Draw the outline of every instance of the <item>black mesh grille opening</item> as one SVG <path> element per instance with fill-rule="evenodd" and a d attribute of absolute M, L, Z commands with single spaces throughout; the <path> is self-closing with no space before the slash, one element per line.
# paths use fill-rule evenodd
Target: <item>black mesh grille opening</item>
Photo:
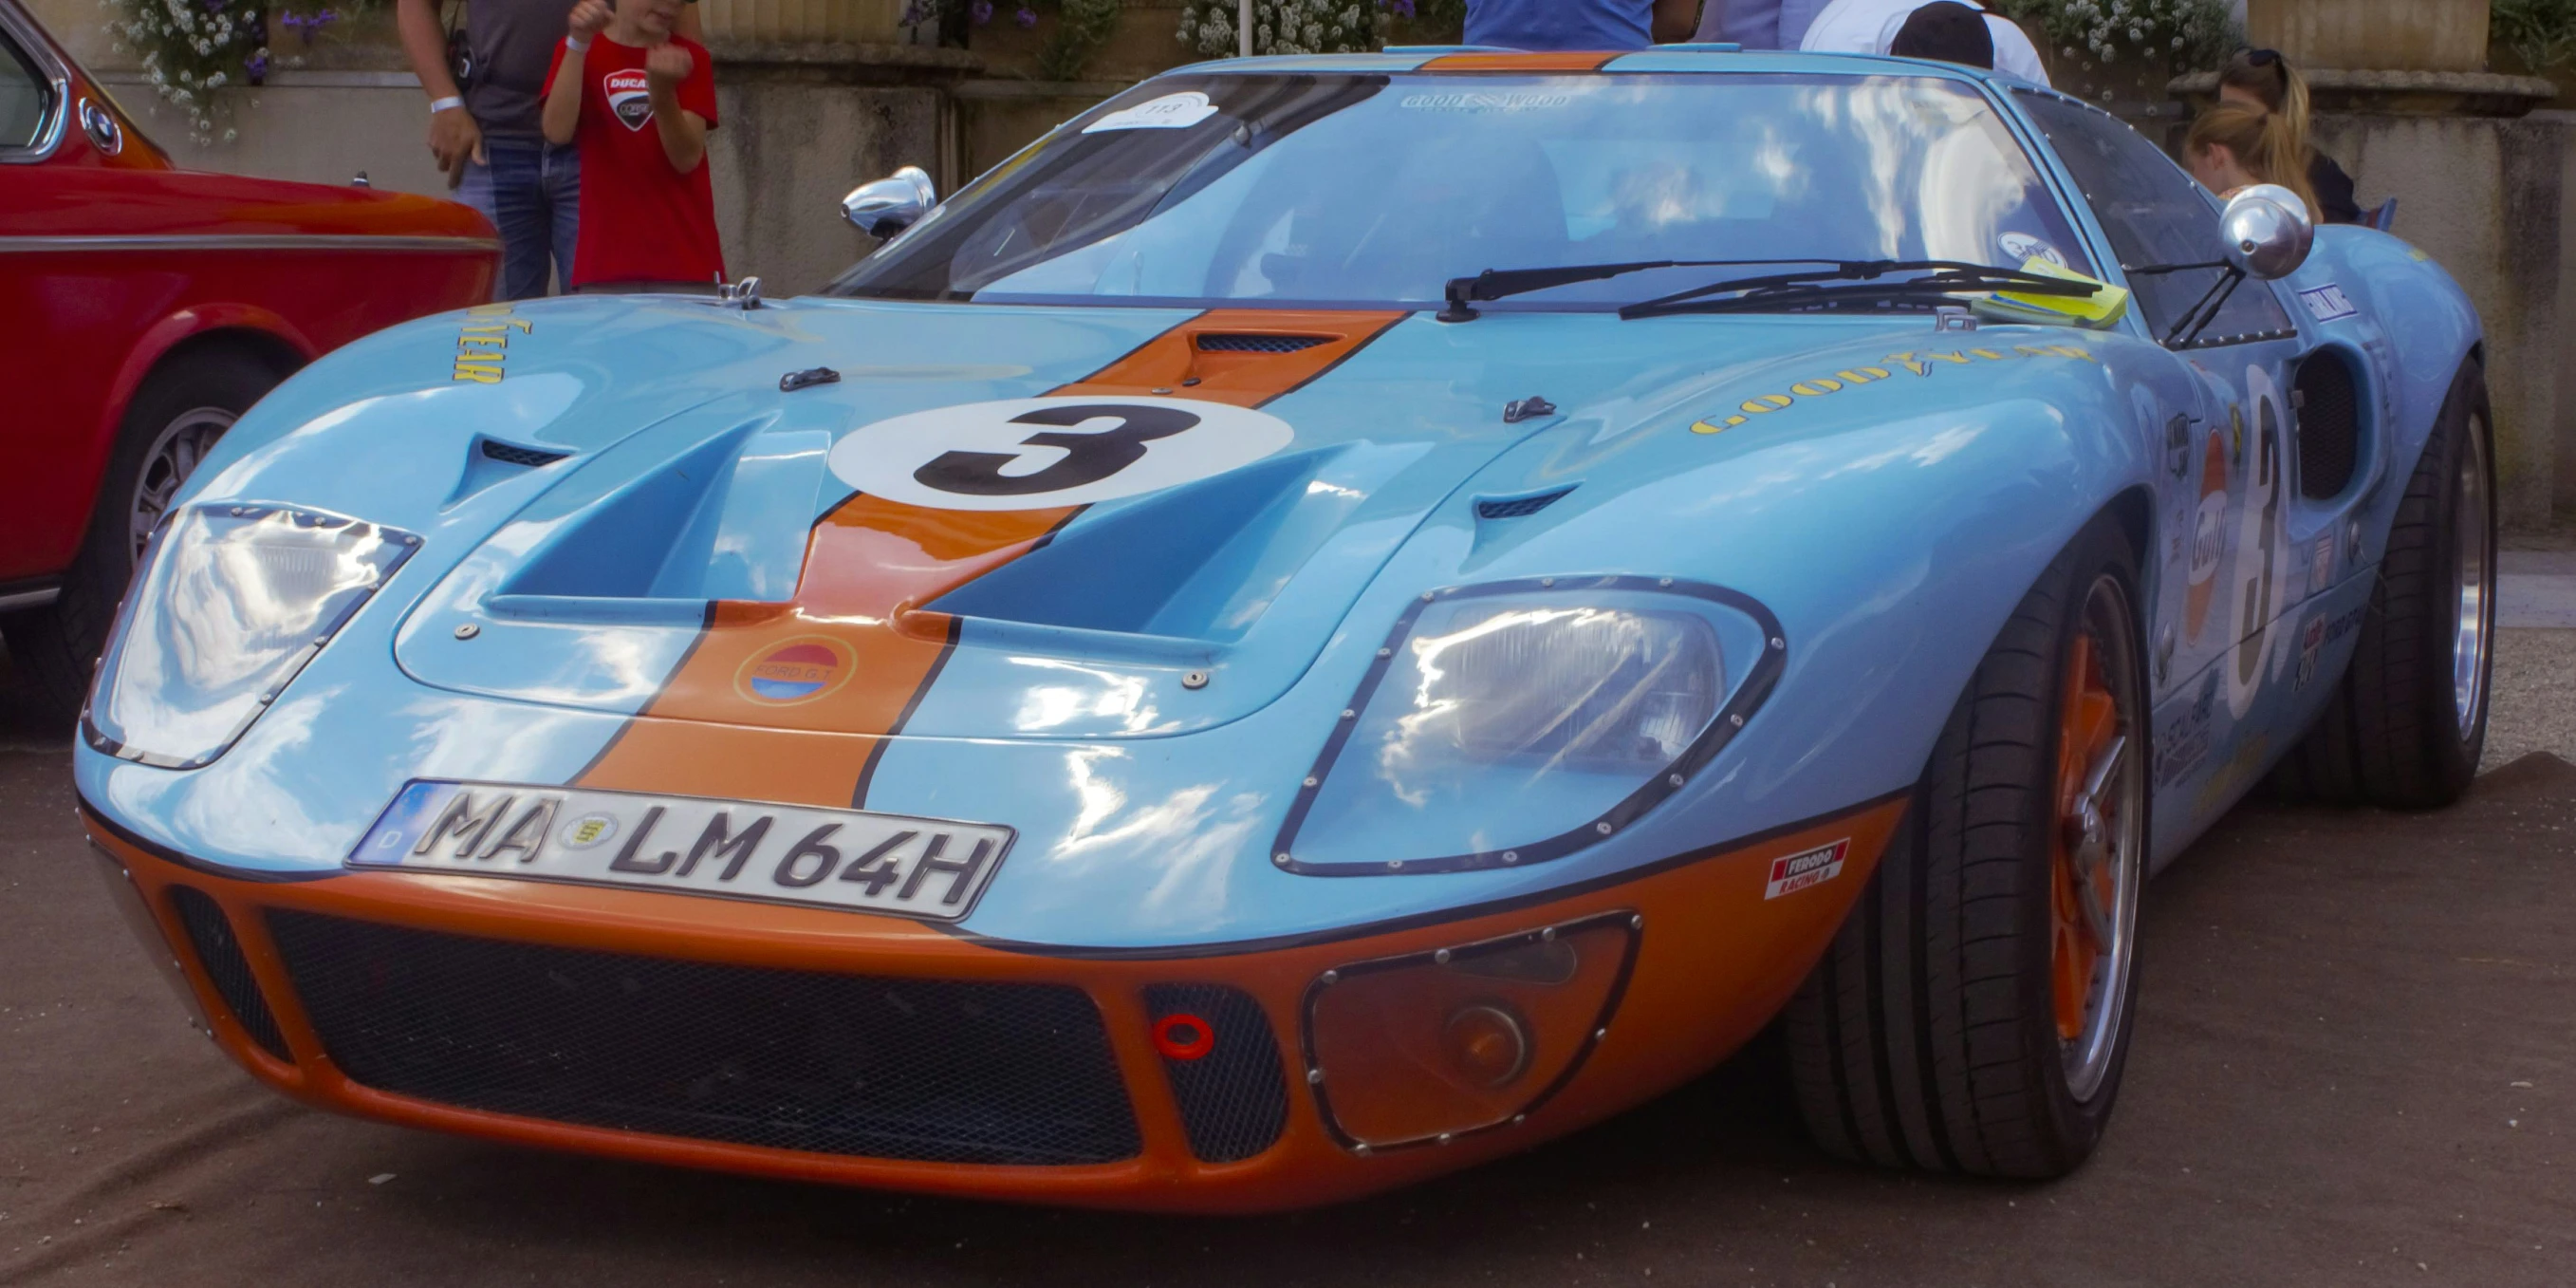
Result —
<path fill-rule="evenodd" d="M 2294 386 L 2298 401 L 2297 434 L 2302 495 L 2311 500 L 2327 500 L 2339 496 L 2349 485 L 2356 470 L 2359 409 L 2357 391 L 2348 365 L 2337 357 L 2327 352 L 2313 356 L 2301 366 Z"/>
<path fill-rule="evenodd" d="M 1203 333 L 1196 337 L 1196 346 L 1200 351 L 1217 352 L 1292 353 L 1331 342 L 1329 337 L 1311 336 L 1222 333 Z"/>
<path fill-rule="evenodd" d="M 1521 517 L 1539 512 L 1568 494 L 1572 489 L 1568 488 L 1537 496 L 1476 502 L 1477 517 L 1484 520 L 1494 520 Z"/>
<path fill-rule="evenodd" d="M 482 442 L 482 452 L 485 457 L 502 463 L 532 468 L 547 465 L 564 458 L 568 454 L 522 447 L 487 439 Z"/>
<path fill-rule="evenodd" d="M 595 1126 L 831 1154 L 933 1162 L 1056 1165 L 1114 1162 L 1139 1153 L 1139 1136 L 1096 1006 L 1077 987 L 861 977 L 700 963 L 488 940 L 277 910 L 268 923 L 315 1029 L 332 1061 L 353 1081 L 378 1090 L 483 1110 Z"/>
<path fill-rule="evenodd" d="M 1266 1150 L 1280 1137 L 1287 1117 L 1287 1094 L 1280 1053 L 1263 1010 L 1253 998 L 1237 989 L 1216 985 L 1153 985 L 1145 991 L 1145 1001 L 1155 1023 L 1175 1014 L 1189 1015 L 1204 1023 L 1213 1041 L 1205 1054 L 1194 1060 L 1163 1058 L 1193 1154 L 1206 1163 L 1225 1163 L 1248 1159 Z"/>
<path fill-rule="evenodd" d="M 263 1050 L 282 1062 L 292 1058 L 274 1017 L 256 983 L 226 915 L 210 896 L 186 886 L 171 886 L 169 894 L 199 962 L 236 1022 Z"/>

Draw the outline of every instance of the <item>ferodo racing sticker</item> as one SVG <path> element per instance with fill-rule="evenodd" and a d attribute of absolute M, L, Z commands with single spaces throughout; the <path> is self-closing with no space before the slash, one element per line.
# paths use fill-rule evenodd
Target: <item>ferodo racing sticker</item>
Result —
<path fill-rule="evenodd" d="M 1289 445 L 1295 431 L 1281 419 L 1246 407 L 1185 399 L 1100 396 L 1048 396 L 952 406 L 898 416 L 854 429 L 835 444 L 828 459 L 835 476 L 856 489 L 890 501 L 935 509 L 978 511 L 1026 510 L 1089 504 L 1174 487 L 1251 464 Z"/>
<path fill-rule="evenodd" d="M 1765 896 L 1769 900 L 1831 880 L 1842 872 L 1851 842 L 1847 837 L 1827 845 L 1775 859 L 1771 865 Z"/>

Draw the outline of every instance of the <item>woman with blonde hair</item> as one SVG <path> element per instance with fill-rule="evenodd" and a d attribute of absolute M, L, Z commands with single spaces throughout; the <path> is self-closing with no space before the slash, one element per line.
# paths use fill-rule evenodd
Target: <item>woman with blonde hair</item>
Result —
<path fill-rule="evenodd" d="M 2309 180 L 2304 191 L 2314 194 L 2309 203 L 2313 216 L 2322 222 L 2361 223 L 2364 217 L 2354 197 L 2353 181 L 2334 160 L 2315 150 L 2310 140 L 2311 112 L 2307 82 L 2280 53 L 2269 49 L 2243 49 L 2231 57 L 2219 72 L 2218 95 L 2220 102 L 2265 111 L 2281 119 L 2287 134 L 2280 146 Z"/>
<path fill-rule="evenodd" d="M 2277 184 L 2297 194 L 2314 219 L 2319 200 L 2299 159 L 2299 139 L 2287 116 L 2225 101 L 2201 114 L 2192 124 L 2184 145 L 2185 159 L 2195 178 L 2223 197 L 2240 188 L 2259 183 Z"/>

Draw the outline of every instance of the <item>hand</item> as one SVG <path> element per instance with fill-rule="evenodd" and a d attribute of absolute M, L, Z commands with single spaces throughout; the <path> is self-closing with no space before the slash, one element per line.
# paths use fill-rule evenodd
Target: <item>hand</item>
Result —
<path fill-rule="evenodd" d="M 653 87 L 666 89 L 674 87 L 687 78 L 694 66 L 693 56 L 684 48 L 675 43 L 666 42 L 649 48 L 646 55 L 646 69 L 648 80 Z"/>
<path fill-rule="evenodd" d="M 609 24 L 613 13 L 605 0 L 581 0 L 571 11 L 568 24 L 571 37 L 585 41 L 595 36 Z"/>
<path fill-rule="evenodd" d="M 441 170 L 446 173 L 451 189 L 460 185 L 466 162 L 488 163 L 483 139 L 478 124 L 463 107 L 452 107 L 432 114 L 428 136 L 428 144 Z"/>

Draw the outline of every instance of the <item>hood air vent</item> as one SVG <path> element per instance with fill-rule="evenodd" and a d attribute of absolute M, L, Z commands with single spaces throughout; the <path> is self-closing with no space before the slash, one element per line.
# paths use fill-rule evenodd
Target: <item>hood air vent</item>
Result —
<path fill-rule="evenodd" d="M 546 451 L 509 444 L 487 438 L 481 442 L 481 451 L 484 457 L 505 464 L 530 468 L 543 467 L 565 458 L 567 453 Z"/>
<path fill-rule="evenodd" d="M 1336 337 L 1245 333 L 1202 333 L 1196 336 L 1196 348 L 1203 352 L 1233 352 L 1279 354 L 1298 352 L 1331 342 Z"/>
<path fill-rule="evenodd" d="M 1524 517 L 1538 512 L 1572 492 L 1571 486 L 1539 494 L 1478 500 L 1475 505 L 1477 517 L 1481 520 L 1497 520 Z"/>

